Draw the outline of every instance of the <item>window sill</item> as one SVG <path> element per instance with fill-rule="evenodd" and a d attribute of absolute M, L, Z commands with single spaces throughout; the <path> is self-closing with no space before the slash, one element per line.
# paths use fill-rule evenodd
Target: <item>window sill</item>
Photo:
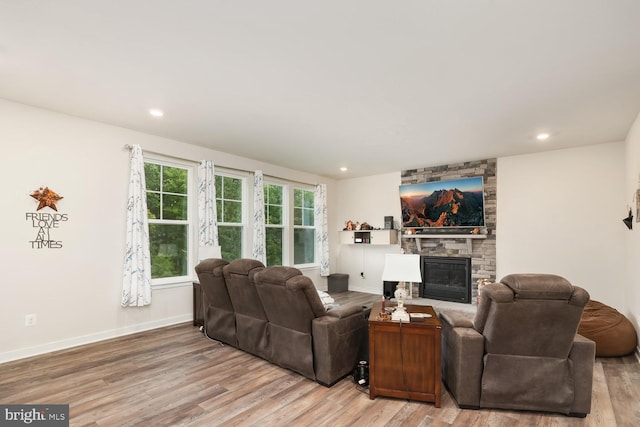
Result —
<path fill-rule="evenodd" d="M 152 290 L 159 290 L 175 288 L 191 287 L 196 279 L 184 278 L 179 278 L 179 279 L 167 281 L 163 281 L 158 283 L 152 283 Z"/>
<path fill-rule="evenodd" d="M 321 265 L 317 264 L 305 264 L 303 265 L 296 265 L 292 266 L 302 271 L 319 269 Z"/>

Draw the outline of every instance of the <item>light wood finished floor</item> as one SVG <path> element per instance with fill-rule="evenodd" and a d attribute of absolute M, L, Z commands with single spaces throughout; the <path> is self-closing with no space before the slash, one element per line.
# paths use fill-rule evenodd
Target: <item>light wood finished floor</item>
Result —
<path fill-rule="evenodd" d="M 380 397 L 372 401 L 365 390 L 358 388 L 349 377 L 328 388 L 229 346 L 222 346 L 208 339 L 189 323 L 177 325 L 12 362 L 0 364 L 0 404 L 70 404 L 70 426 L 335 426 L 586 426 L 640 426 L 640 366 L 634 356 L 597 359 L 594 372 L 592 413 L 583 419 L 540 413 L 491 410 L 459 410 L 444 387 L 441 408 L 435 408 L 432 404 Z M 348 292 L 333 295 L 337 302 L 369 303 L 379 298 L 371 295 Z"/>

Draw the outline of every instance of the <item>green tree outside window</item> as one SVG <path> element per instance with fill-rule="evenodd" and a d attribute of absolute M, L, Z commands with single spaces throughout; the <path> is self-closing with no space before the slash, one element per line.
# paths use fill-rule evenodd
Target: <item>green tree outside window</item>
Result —
<path fill-rule="evenodd" d="M 296 188 L 294 190 L 294 265 L 315 263 L 315 236 L 314 213 L 314 191 Z"/>
<path fill-rule="evenodd" d="M 219 243 L 221 247 L 222 257 L 226 260 L 231 261 L 242 257 L 243 223 L 242 213 L 243 209 L 243 179 L 221 175 L 216 175 L 215 179 L 216 191 L 216 203 L 218 226 Z"/>
<path fill-rule="evenodd" d="M 265 233 L 265 238 L 267 265 L 282 265 L 283 257 L 283 240 L 284 228 L 283 215 L 284 207 L 283 186 L 274 184 L 264 184 L 264 191 Z"/>
<path fill-rule="evenodd" d="M 174 167 L 156 163 L 145 162 L 145 173 L 151 261 L 152 279 L 184 276 L 188 275 L 189 244 L 188 191 L 188 170 L 184 168 Z"/>

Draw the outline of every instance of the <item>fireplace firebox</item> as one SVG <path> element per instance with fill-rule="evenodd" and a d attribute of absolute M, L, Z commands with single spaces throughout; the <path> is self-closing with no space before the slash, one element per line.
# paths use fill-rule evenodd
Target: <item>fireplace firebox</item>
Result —
<path fill-rule="evenodd" d="M 464 303 L 471 303 L 471 258 L 459 257 L 447 257 L 421 256 L 421 263 L 422 283 L 420 287 L 420 296 L 426 298 Z"/>

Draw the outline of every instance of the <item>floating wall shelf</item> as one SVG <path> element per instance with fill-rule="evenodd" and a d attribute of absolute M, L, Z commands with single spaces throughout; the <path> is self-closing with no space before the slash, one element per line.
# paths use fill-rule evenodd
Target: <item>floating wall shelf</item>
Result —
<path fill-rule="evenodd" d="M 382 245 L 390 245 L 398 243 L 398 230 L 380 229 L 382 230 L 365 230 L 343 231 L 340 232 L 340 244 L 359 244 Z"/>

